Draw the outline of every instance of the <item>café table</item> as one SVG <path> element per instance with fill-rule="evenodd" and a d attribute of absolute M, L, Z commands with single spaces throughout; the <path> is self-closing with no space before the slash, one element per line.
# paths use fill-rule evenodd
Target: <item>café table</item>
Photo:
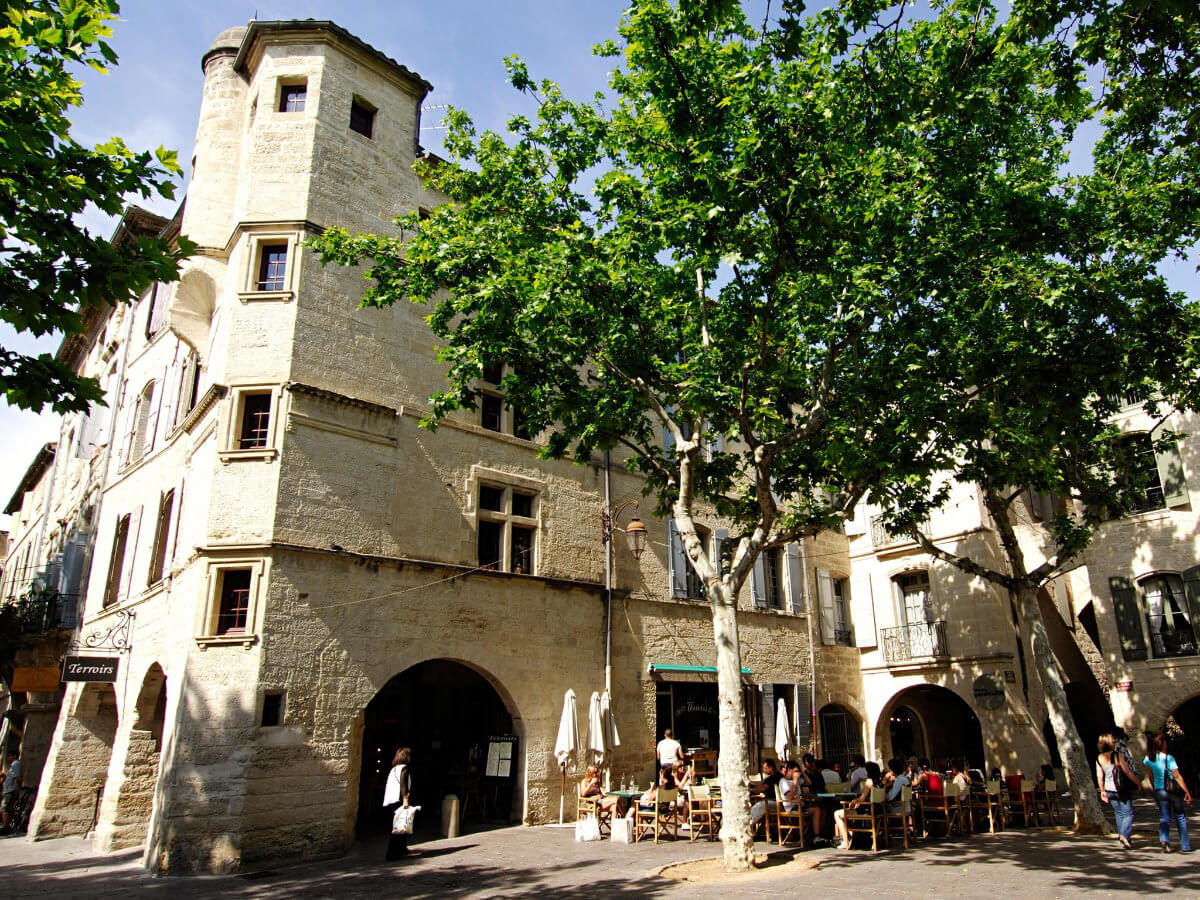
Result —
<path fill-rule="evenodd" d="M 645 792 L 638 790 L 627 790 L 613 791 L 606 791 L 604 795 L 618 798 L 617 811 L 617 815 L 624 816 L 628 810 Z"/>

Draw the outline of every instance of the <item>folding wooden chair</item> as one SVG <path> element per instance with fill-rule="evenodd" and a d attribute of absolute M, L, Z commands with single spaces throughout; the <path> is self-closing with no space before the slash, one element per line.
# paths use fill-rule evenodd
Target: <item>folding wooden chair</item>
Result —
<path fill-rule="evenodd" d="M 1007 794 L 1004 809 L 1006 817 L 1010 822 L 1014 819 L 1020 818 L 1022 827 L 1036 827 L 1038 822 L 1035 804 L 1033 798 L 1033 782 L 1019 775 L 1006 777 Z"/>
<path fill-rule="evenodd" d="M 937 793 L 921 792 L 916 795 L 920 815 L 923 837 L 927 839 L 931 836 L 931 825 L 941 828 L 945 836 L 949 838 L 959 814 L 957 790 L 951 785 L 944 785 L 942 791 Z"/>
<path fill-rule="evenodd" d="M 885 833 L 889 847 L 893 828 L 897 828 L 902 836 L 905 849 L 909 849 L 909 835 L 912 830 L 910 819 L 912 812 L 912 788 L 904 785 L 897 800 L 891 803 L 900 805 L 898 811 L 893 812 L 889 806 L 884 815 Z"/>
<path fill-rule="evenodd" d="M 613 812 L 611 808 L 604 808 L 602 803 L 603 795 L 585 797 L 577 794 L 577 819 L 582 819 L 587 815 L 592 815 L 596 817 L 602 835 L 606 830 L 611 834 L 611 823 Z M 582 781 L 576 790 L 582 790 Z"/>
<path fill-rule="evenodd" d="M 717 835 L 717 828 L 718 816 L 714 808 L 710 786 L 689 786 L 688 790 L 689 800 L 688 811 L 689 841 L 694 842 L 697 837 L 703 836 L 713 841 Z"/>
<path fill-rule="evenodd" d="M 1060 812 L 1058 806 L 1059 797 L 1056 780 L 1048 779 L 1041 784 L 1035 787 L 1033 794 L 1034 815 L 1040 817 L 1041 811 L 1045 811 L 1047 825 L 1056 825 L 1060 823 Z"/>
<path fill-rule="evenodd" d="M 648 832 L 653 832 L 655 844 L 659 842 L 660 834 L 669 834 L 673 839 L 678 839 L 680 821 L 677 803 L 678 797 L 678 789 L 658 789 L 654 805 L 649 808 L 638 807 L 635 813 L 634 832 L 633 836 L 634 842 L 638 841 Z"/>
<path fill-rule="evenodd" d="M 805 815 L 804 803 L 795 800 L 795 809 L 789 811 L 784 808 L 784 801 L 780 788 L 776 785 L 775 790 L 774 813 L 778 842 L 782 847 L 787 839 L 784 835 L 797 834 L 801 849 L 804 847 Z M 768 817 L 772 814 L 768 805 Z"/>
<path fill-rule="evenodd" d="M 1001 783 L 997 780 L 992 780 L 987 782 L 982 790 L 972 789 L 970 803 L 972 814 L 982 818 L 986 817 L 989 833 L 994 833 L 999 830 L 1003 830 L 1005 826 L 1005 807 L 1001 792 Z M 983 830 L 976 824 L 975 830 Z"/>
<path fill-rule="evenodd" d="M 851 808 L 852 801 L 843 801 L 843 808 L 845 812 L 845 823 L 852 842 L 855 834 L 871 834 L 873 852 L 878 852 L 880 837 L 887 844 L 887 833 L 885 819 L 886 790 L 882 788 L 872 788 L 868 800 L 862 803 L 856 808 Z"/>

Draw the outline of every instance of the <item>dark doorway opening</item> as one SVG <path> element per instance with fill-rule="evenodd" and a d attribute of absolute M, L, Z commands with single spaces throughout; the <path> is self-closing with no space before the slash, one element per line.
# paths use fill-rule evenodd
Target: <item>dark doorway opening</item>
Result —
<path fill-rule="evenodd" d="M 1165 722 L 1163 728 L 1168 741 L 1168 750 L 1175 758 L 1192 795 L 1200 794 L 1200 694 L 1180 705 Z"/>
<path fill-rule="evenodd" d="M 861 727 L 857 718 L 846 708 L 837 704 L 829 704 L 819 711 L 820 756 L 830 763 L 841 763 L 843 773 L 850 773 L 850 757 L 863 750 Z"/>
<path fill-rule="evenodd" d="M 972 768 L 983 769 L 985 763 L 982 730 L 978 718 L 968 704 L 954 692 L 936 685 L 921 685 L 901 692 L 894 700 L 888 723 L 893 755 L 905 758 L 910 756 L 930 758 L 940 764 L 958 762 Z"/>
<path fill-rule="evenodd" d="M 357 826 L 359 837 L 387 835 L 391 819 L 382 807 L 385 784 L 396 750 L 405 746 L 411 748 L 412 803 L 423 807 L 416 819 L 417 837 L 433 838 L 439 833 L 442 801 L 447 794 L 458 795 L 463 832 L 487 825 L 505 825 L 512 822 L 516 786 L 521 772 L 523 747 L 513 746 L 506 777 L 488 777 L 489 738 L 513 737 L 513 718 L 499 694 L 485 678 L 467 666 L 447 660 L 432 660 L 415 666 L 392 678 L 367 705 L 365 712 Z"/>

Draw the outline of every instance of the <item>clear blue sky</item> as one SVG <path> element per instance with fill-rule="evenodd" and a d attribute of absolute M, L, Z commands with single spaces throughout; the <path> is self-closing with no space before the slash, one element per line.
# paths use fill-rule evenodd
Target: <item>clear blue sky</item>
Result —
<path fill-rule="evenodd" d="M 610 61 L 593 58 L 589 48 L 599 41 L 613 36 L 625 3 L 618 0 L 447 0 L 432 3 L 409 0 L 344 0 L 340 2 L 234 2 L 230 0 L 124 0 L 112 43 L 121 61 L 106 77 L 86 72 L 84 105 L 74 116 L 76 138 L 91 144 L 119 134 L 134 148 L 175 148 L 185 166 L 190 157 L 202 87 L 199 59 L 220 31 L 251 19 L 304 18 L 331 19 L 423 76 L 435 86 L 426 104 L 452 104 L 468 110 L 480 126 L 501 129 L 507 116 L 525 106 L 504 80 L 502 58 L 515 52 L 526 60 L 534 77 L 553 77 L 574 97 L 587 96 L 605 86 Z M 57 438 L 57 419 L 9 409 L 0 397 L 0 504 L 5 505 L 40 444 Z M 1200 292 L 1194 259 L 1170 267 L 1172 284 L 1197 296 Z M 35 346 L 52 353 L 59 343 L 56 338 L 34 342 L 0 326 L 0 343 L 27 351 Z M 86 216 L 85 223 L 107 236 L 115 223 L 100 216 Z M 436 151 L 440 145 L 441 131 L 426 130 L 421 143 Z M 173 213 L 173 204 L 161 202 L 146 204 L 166 215 Z M 430 126 L 438 121 L 436 111 L 424 118 Z M 7 517 L 0 516 L 0 530 L 7 528 Z"/>

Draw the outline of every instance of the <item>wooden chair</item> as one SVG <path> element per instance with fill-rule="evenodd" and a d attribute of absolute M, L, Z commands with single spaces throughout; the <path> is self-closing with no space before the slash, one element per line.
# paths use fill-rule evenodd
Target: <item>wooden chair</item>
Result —
<path fill-rule="evenodd" d="M 611 824 L 613 812 L 611 807 L 606 809 L 603 804 L 603 795 L 585 797 L 577 793 L 577 819 L 581 820 L 587 815 L 592 815 L 596 817 L 602 835 L 606 830 L 611 834 Z M 581 781 L 576 790 L 581 792 L 583 785 Z"/>
<path fill-rule="evenodd" d="M 673 840 L 678 839 L 680 820 L 678 808 L 678 789 L 661 789 L 657 791 L 654 806 L 645 809 L 639 805 L 635 813 L 633 840 L 637 842 L 648 832 L 653 832 L 655 844 L 659 842 L 660 834 L 669 834 Z"/>
<path fill-rule="evenodd" d="M 688 811 L 689 841 L 694 842 L 698 836 L 706 836 L 710 841 L 716 838 L 719 818 L 719 814 L 715 809 L 710 786 L 690 786 L 688 790 L 689 800 Z"/>
<path fill-rule="evenodd" d="M 911 823 L 913 790 L 910 786 L 903 786 L 897 801 L 891 801 L 900 807 L 894 813 L 889 806 L 884 815 L 885 833 L 889 846 L 894 827 L 902 836 L 905 849 L 909 849 L 909 836 L 912 830 Z"/>
<path fill-rule="evenodd" d="M 1038 823 L 1037 815 L 1033 797 L 1033 782 L 1019 775 L 1006 777 L 1007 795 L 1005 801 L 1005 814 L 1010 823 L 1013 819 L 1020 818 L 1022 827 L 1036 827 Z"/>
<path fill-rule="evenodd" d="M 921 822 L 922 836 L 927 839 L 931 836 L 931 826 L 937 826 L 944 830 L 944 835 L 948 838 L 951 834 L 959 814 L 958 794 L 952 785 L 945 785 L 939 793 L 921 792 L 916 795 Z"/>
<path fill-rule="evenodd" d="M 1056 780 L 1048 779 L 1041 784 L 1035 787 L 1033 794 L 1034 815 L 1039 816 L 1044 809 L 1048 826 L 1060 824 L 1060 813 L 1058 805 L 1059 798 Z"/>
<path fill-rule="evenodd" d="M 994 833 L 999 830 L 1003 830 L 1005 826 L 1005 806 L 1001 792 L 1001 783 L 997 780 L 992 780 L 987 782 L 982 790 L 973 789 L 970 798 L 971 814 L 986 817 L 989 833 Z M 983 830 L 977 826 L 974 830 Z"/>
<path fill-rule="evenodd" d="M 842 782 L 830 783 L 825 786 L 825 793 L 848 793 L 850 790 L 850 784 L 847 780 Z"/>
<path fill-rule="evenodd" d="M 804 837 L 805 825 L 805 811 L 803 802 L 795 802 L 796 809 L 790 811 L 785 809 L 782 793 L 776 784 L 775 790 L 774 813 L 778 842 L 782 847 L 787 839 L 784 835 L 797 834 L 801 850 L 805 845 Z M 768 818 L 771 814 L 771 809 L 768 805 Z"/>
<path fill-rule="evenodd" d="M 886 846 L 887 834 L 885 819 L 886 790 L 882 788 L 872 788 L 868 800 L 855 808 L 851 808 L 851 801 L 843 801 L 843 808 L 845 812 L 845 823 L 852 842 L 855 834 L 871 834 L 872 850 L 877 853 L 881 836 Z"/>

